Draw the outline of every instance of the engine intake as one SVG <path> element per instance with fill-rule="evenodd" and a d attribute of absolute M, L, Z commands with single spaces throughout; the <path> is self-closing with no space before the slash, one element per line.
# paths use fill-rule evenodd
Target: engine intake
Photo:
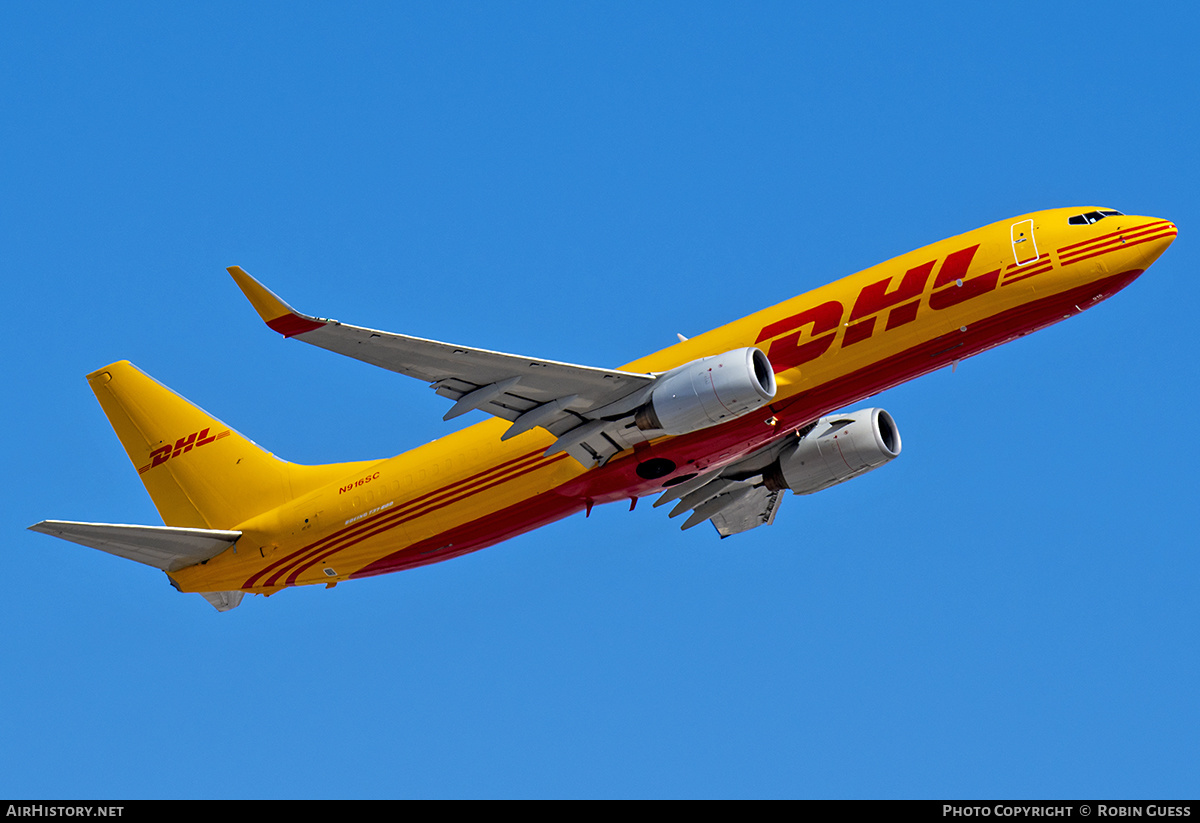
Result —
<path fill-rule="evenodd" d="M 748 347 L 693 361 L 661 375 L 648 401 L 635 412 L 635 424 L 643 431 L 661 431 L 670 435 L 688 434 L 735 418 L 771 402 L 776 392 L 776 383 L 773 369 L 766 355 L 758 348 Z"/>
<path fill-rule="evenodd" d="M 870 408 L 848 414 L 832 415 L 820 419 L 804 437 L 781 453 L 777 461 L 764 474 L 765 485 L 772 490 L 790 489 L 798 494 L 812 494 L 866 473 L 889 462 L 901 453 L 901 440 L 898 429 L 892 417 L 884 409 Z"/>

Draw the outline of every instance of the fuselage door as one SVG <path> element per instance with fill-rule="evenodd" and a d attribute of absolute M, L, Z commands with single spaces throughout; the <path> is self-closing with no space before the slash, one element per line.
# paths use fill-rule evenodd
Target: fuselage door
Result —
<path fill-rule="evenodd" d="M 1032 218 L 1012 224 L 1011 230 L 1011 240 L 1015 261 L 1018 266 L 1029 264 L 1039 259 L 1040 255 L 1037 248 L 1034 236 L 1034 227 Z"/>

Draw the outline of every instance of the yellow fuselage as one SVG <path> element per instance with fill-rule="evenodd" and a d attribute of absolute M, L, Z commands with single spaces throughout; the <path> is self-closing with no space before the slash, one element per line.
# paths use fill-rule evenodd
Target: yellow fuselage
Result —
<path fill-rule="evenodd" d="M 233 527 L 245 534 L 235 547 L 205 563 L 170 573 L 181 591 L 253 591 L 268 594 L 285 586 L 325 583 L 416 567 L 476 550 L 599 503 L 653 495 L 672 478 L 642 479 L 634 468 L 650 457 L 667 457 L 687 475 L 721 467 L 830 412 L 895 385 L 1076 314 L 1118 291 L 1142 273 L 1174 239 L 1177 230 L 1171 222 L 1147 217 L 1112 216 L 1084 226 L 1067 224 L 1080 209 L 1058 209 L 1025 215 L 931 244 L 625 365 L 626 372 L 662 372 L 699 358 L 751 345 L 766 351 L 776 372 L 779 392 L 769 406 L 694 434 L 661 438 L 618 456 L 602 466 L 589 469 L 563 453 L 542 456 L 554 437 L 540 428 L 501 442 L 507 422 L 493 418 L 377 464 L 352 464 L 353 473 Z"/>

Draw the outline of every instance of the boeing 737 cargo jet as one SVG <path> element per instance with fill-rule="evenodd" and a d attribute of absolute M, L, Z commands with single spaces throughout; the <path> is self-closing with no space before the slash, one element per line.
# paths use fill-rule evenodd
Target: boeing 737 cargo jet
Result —
<path fill-rule="evenodd" d="M 774 522 L 786 491 L 808 495 L 870 471 L 899 456 L 902 441 L 894 419 L 882 408 L 837 411 L 886 389 L 1080 313 L 1130 284 L 1164 252 L 1178 234 L 1172 222 L 1095 207 L 1033 212 L 934 243 L 615 369 L 574 365 L 377 331 L 299 313 L 237 266 L 228 271 L 267 325 L 280 334 L 425 381 L 450 403 L 446 421 L 478 409 L 492 418 L 403 454 L 383 460 L 309 466 L 284 462 L 124 361 L 100 368 L 87 379 L 164 521 L 163 527 L 44 520 L 30 528 L 160 568 L 179 591 L 199 593 L 219 610 L 233 609 L 247 592 L 270 595 L 286 587 L 336 582 L 408 569 L 470 553 L 598 504 L 652 497 L 687 529 L 709 520 L 722 538 Z"/>

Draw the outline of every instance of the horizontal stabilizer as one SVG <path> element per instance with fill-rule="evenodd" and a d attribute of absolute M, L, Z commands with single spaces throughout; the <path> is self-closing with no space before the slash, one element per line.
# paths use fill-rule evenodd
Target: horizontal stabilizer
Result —
<path fill-rule="evenodd" d="M 211 559 L 232 546 L 241 535 L 241 531 L 231 531 L 159 526 L 124 525 L 46 520 L 29 527 L 30 530 L 54 536 L 170 572 Z"/>

